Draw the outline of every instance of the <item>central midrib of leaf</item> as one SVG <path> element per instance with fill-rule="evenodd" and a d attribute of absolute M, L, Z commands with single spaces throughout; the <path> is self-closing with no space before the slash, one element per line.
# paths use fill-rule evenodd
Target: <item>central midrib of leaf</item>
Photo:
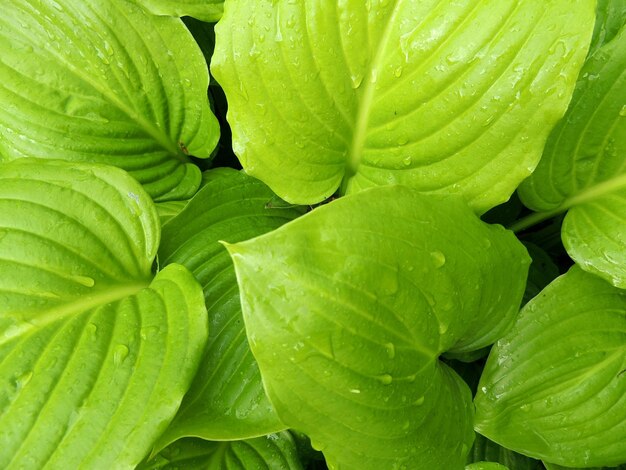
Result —
<path fill-rule="evenodd" d="M 393 31 L 393 27 L 398 12 L 403 0 L 395 0 L 395 3 L 378 45 L 375 55 L 369 64 L 369 68 L 364 80 L 365 84 L 360 97 L 356 116 L 356 120 L 343 179 L 340 192 L 345 193 L 349 180 L 357 174 L 365 147 L 370 116 L 376 90 L 377 77 L 382 64 L 384 60 L 385 51 L 391 35 Z"/>
<path fill-rule="evenodd" d="M 93 79 L 89 74 L 84 73 L 77 67 L 61 55 L 55 53 L 54 55 L 56 60 L 63 64 L 84 82 L 107 99 L 110 103 L 121 111 L 137 124 L 141 129 L 165 150 L 183 163 L 188 163 L 189 159 L 178 146 L 169 136 L 165 135 L 160 128 L 140 115 L 115 94 L 110 91 L 106 86 L 103 87 L 98 81 Z"/>
<path fill-rule="evenodd" d="M 0 345 L 4 344 L 19 336 L 34 330 L 39 330 L 52 323 L 80 313 L 89 311 L 100 306 L 116 302 L 128 297 L 136 294 L 143 289 L 149 286 L 151 280 L 137 280 L 131 283 L 112 286 L 107 286 L 101 290 L 97 291 L 90 295 L 84 295 L 72 301 L 51 309 L 44 311 L 36 316 L 18 324 L 14 327 L 9 328 L 0 338 Z"/>

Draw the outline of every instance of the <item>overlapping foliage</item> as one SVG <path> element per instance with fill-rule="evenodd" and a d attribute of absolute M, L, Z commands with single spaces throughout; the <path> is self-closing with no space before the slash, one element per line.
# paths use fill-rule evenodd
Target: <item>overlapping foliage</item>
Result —
<path fill-rule="evenodd" d="M 626 4 L 624 0 L 537 1 L 331 0 L 11 0 L 0 15 L 0 468 L 16 468 L 401 469 L 432 470 L 605 468 L 626 465 L 626 113 Z"/>

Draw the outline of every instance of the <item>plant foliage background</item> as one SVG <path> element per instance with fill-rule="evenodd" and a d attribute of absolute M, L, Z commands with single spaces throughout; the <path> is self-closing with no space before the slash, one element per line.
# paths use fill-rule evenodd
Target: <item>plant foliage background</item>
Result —
<path fill-rule="evenodd" d="M 477 1 L 333 0 L 10 0 L 0 14 L 0 468 L 407 469 L 545 469 L 626 467 L 626 173 L 626 2 L 622 0 Z"/>

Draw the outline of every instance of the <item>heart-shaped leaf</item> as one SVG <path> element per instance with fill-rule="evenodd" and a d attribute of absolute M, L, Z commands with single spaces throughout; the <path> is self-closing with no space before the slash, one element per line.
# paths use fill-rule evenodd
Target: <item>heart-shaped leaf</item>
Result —
<path fill-rule="evenodd" d="M 584 66 L 570 108 L 549 139 L 542 159 L 536 171 L 520 188 L 520 198 L 530 209 L 547 212 L 536 215 L 540 218 L 568 210 L 562 229 L 563 242 L 569 255 L 584 269 L 605 278 L 618 287 L 626 288 L 626 155 L 626 26 L 616 37 L 597 51 Z"/>
<path fill-rule="evenodd" d="M 176 470 L 182 468 L 186 470 L 302 470 L 294 440 L 288 431 L 251 439 L 220 442 L 189 438 L 176 441 L 147 462 L 141 464 L 137 470 Z"/>
<path fill-rule="evenodd" d="M 462 468 L 473 439 L 471 393 L 460 377 L 437 358 L 444 351 L 470 351 L 490 344 L 508 328 L 515 317 L 522 296 L 529 259 L 522 245 L 500 226 L 487 226 L 458 198 L 422 194 L 399 185 L 375 188 L 331 202 L 268 234 L 252 240 L 229 246 L 240 285 L 244 318 L 251 348 L 258 362 L 267 393 L 284 423 L 309 435 L 316 448 L 323 450 L 330 468 L 395 469 Z"/>
<path fill-rule="evenodd" d="M 131 0 L 143 6 L 154 14 L 160 15 L 181 17 L 188 16 L 207 22 L 216 22 L 221 18 L 223 11 L 223 6 L 224 0 Z"/>
<path fill-rule="evenodd" d="M 4 5 L 0 19 L 0 83 L 0 153 L 6 161 L 25 156 L 111 164 L 127 170 L 142 183 L 149 194 L 158 200 L 191 198 L 200 185 L 200 170 L 190 162 L 188 154 L 203 158 L 209 157 L 219 138 L 219 126 L 207 102 L 208 72 L 202 53 L 180 19 L 152 16 L 126 0 L 13 0 Z"/>
<path fill-rule="evenodd" d="M 626 293 L 575 266 L 565 275 L 557 279 L 523 309 L 514 328 L 494 346 L 487 362 L 476 397 L 476 430 L 501 445 L 530 456 L 570 467 L 612 466 L 626 462 L 626 315 Z"/>
<path fill-rule="evenodd" d="M 175 413 L 197 367 L 207 335 L 206 312 L 200 287 L 186 268 L 171 264 L 152 279 L 151 268 L 159 241 L 159 225 L 154 206 L 141 186 L 123 171 L 112 167 L 25 159 L 0 165 L 0 443 L 0 468 L 130 468 L 142 460 Z"/>
<path fill-rule="evenodd" d="M 277 2 L 273 0 L 226 1 L 224 16 L 216 26 L 216 48 L 211 67 L 228 98 L 234 150 L 246 171 L 267 183 L 282 198 L 292 203 L 317 204 L 338 190 L 348 194 L 375 185 L 399 183 L 425 191 L 463 194 L 477 211 L 484 211 L 506 200 L 536 165 L 550 130 L 566 110 L 593 31 L 595 0 L 556 0 L 548 2 L 473 0 L 442 2 L 434 0 Z"/>
<path fill-rule="evenodd" d="M 242 439 L 275 432 L 286 427 L 278 418 L 264 392 L 258 367 L 249 347 L 244 327 L 235 272 L 230 258 L 219 240 L 234 242 L 249 239 L 273 230 L 304 213 L 301 207 L 267 208 L 274 195 L 263 183 L 238 171 L 224 168 L 205 172 L 205 185 L 187 205 L 181 213 L 164 226 L 159 256 L 165 264 L 173 262 L 182 264 L 192 271 L 203 287 L 209 316 L 210 336 L 202 361 L 202 365 L 172 424 L 159 440 L 159 448 L 181 437 L 194 436 L 215 440 Z"/>

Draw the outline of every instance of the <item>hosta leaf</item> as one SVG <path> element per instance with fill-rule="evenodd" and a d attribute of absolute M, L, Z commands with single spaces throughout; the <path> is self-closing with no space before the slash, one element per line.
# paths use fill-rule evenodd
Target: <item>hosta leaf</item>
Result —
<path fill-rule="evenodd" d="M 193 470 L 303 470 L 297 455 L 296 446 L 292 436 L 288 431 L 250 439 L 243 440 L 219 442 L 188 438 L 179 440 L 169 446 L 153 458 L 139 466 L 137 470 L 174 470 L 178 469 Z"/>
<path fill-rule="evenodd" d="M 569 209 L 562 227 L 563 242 L 570 256 L 584 269 L 599 275 L 619 287 L 626 288 L 626 173 L 626 27 L 610 42 L 597 51 L 588 61 L 583 69 L 569 111 L 550 137 L 542 159 L 536 171 L 520 188 L 520 198 L 532 210 L 547 211 L 547 215 Z"/>
<path fill-rule="evenodd" d="M 142 183 L 149 194 L 157 200 L 184 199 L 193 196 L 200 184 L 200 170 L 190 162 L 188 154 L 203 158 L 209 157 L 219 137 L 219 128 L 207 102 L 208 72 L 202 54 L 191 35 L 179 19 L 152 16 L 126 0 L 13 0 L 4 6 L 0 20 L 0 103 L 0 152 L 6 161 L 25 156 L 111 164 L 127 170 Z"/>
<path fill-rule="evenodd" d="M 558 267 L 547 253 L 541 247 L 529 242 L 524 243 L 532 259 L 532 262 L 529 269 L 528 277 L 524 294 L 523 299 L 524 304 L 533 298 L 560 274 Z"/>
<path fill-rule="evenodd" d="M 142 5 L 151 12 L 158 15 L 174 16 L 179 17 L 186 16 L 190 16 L 206 22 L 214 22 L 219 20 L 222 16 L 224 0 L 131 0 Z"/>
<path fill-rule="evenodd" d="M 564 467 L 556 464 L 552 464 L 547 462 L 543 462 L 547 470 L 626 470 L 626 463 L 623 464 L 616 467 L 590 467 L 582 468 Z"/>
<path fill-rule="evenodd" d="M 575 266 L 565 275 L 557 279 L 524 308 L 514 328 L 494 346 L 487 362 L 475 401 L 477 411 L 475 428 L 478 432 L 510 449 L 551 462 L 571 467 L 612 466 L 626 461 L 626 355 L 626 293 Z"/>
<path fill-rule="evenodd" d="M 566 109 L 593 30 L 595 0 L 555 0 L 548 2 L 473 0 L 446 2 L 431 0 L 277 2 L 273 0 L 226 1 L 224 16 L 216 27 L 216 49 L 211 68 L 228 97 L 234 149 L 246 171 L 267 183 L 281 198 L 294 203 L 318 203 L 339 189 L 348 195 L 370 186 L 400 183 L 425 191 L 463 194 L 475 209 L 482 212 L 506 200 L 537 164 L 548 133 Z"/>
<path fill-rule="evenodd" d="M 509 470 L 509 467 L 503 465 L 495 462 L 478 462 L 470 464 L 465 466 L 465 470 Z"/>
<path fill-rule="evenodd" d="M 245 240 L 270 231 L 302 214 L 302 208 L 266 208 L 274 195 L 263 183 L 238 171 L 227 169 L 207 171 L 206 186 L 192 199 L 181 213 L 164 226 L 161 246 L 159 252 L 161 262 L 167 264 L 172 262 L 181 263 L 192 271 L 203 287 L 209 315 L 210 336 L 201 367 L 172 424 L 160 440 L 159 447 L 185 436 L 196 436 L 214 440 L 239 439 L 258 436 L 285 429 L 276 415 L 263 390 L 258 367 L 249 348 L 242 318 L 237 281 L 230 257 L 219 240 L 234 242 Z"/>
<path fill-rule="evenodd" d="M 233 258 L 242 296 L 242 307 L 250 345 L 259 364 L 265 387 L 282 421 L 310 436 L 315 448 L 322 449 L 331 468 L 380 469 L 439 469 L 462 468 L 473 439 L 470 389 L 454 371 L 437 359 L 442 352 L 476 350 L 494 341 L 511 325 L 521 299 L 529 260 L 522 245 L 501 227 L 483 224 L 460 199 L 447 196 L 423 195 L 402 186 L 387 186 L 338 199 L 266 235 L 227 247 Z"/>
<path fill-rule="evenodd" d="M 512 470 L 544 470 L 543 464 L 539 461 L 514 452 L 495 443 L 480 435 L 477 435 L 468 458 L 468 463 L 479 462 L 497 462 Z"/>
<path fill-rule="evenodd" d="M 170 265 L 152 279 L 151 268 L 160 238 L 155 209 L 140 185 L 121 170 L 112 167 L 23 159 L 0 166 L 0 443 L 0 468 L 131 468 L 140 461 L 173 416 L 195 372 L 206 337 L 206 313 L 200 287 L 184 266 Z"/>
<path fill-rule="evenodd" d="M 598 48 L 612 40 L 626 23 L 626 0 L 598 0 L 596 12 L 596 22 L 592 39 L 592 43 L 590 49 L 590 54 L 593 54 Z"/>

